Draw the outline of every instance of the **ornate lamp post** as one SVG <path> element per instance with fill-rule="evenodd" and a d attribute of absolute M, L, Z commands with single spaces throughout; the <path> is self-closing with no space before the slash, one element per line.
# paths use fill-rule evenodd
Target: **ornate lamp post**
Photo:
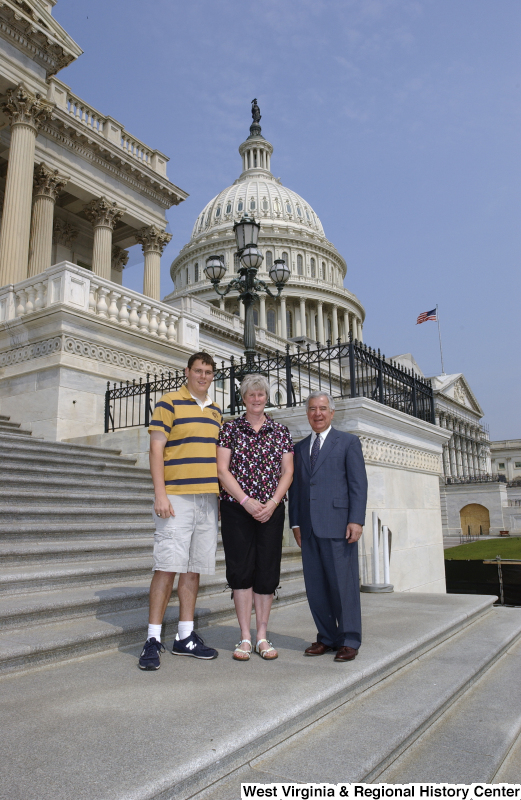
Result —
<path fill-rule="evenodd" d="M 221 297 L 226 296 L 231 290 L 236 289 L 244 305 L 245 312 L 244 331 L 244 337 L 246 368 L 248 372 L 254 370 L 255 347 L 256 343 L 253 313 L 253 307 L 260 291 L 264 292 L 273 298 L 279 297 L 290 275 L 290 271 L 284 260 L 280 259 L 275 260 L 269 272 L 270 277 L 277 289 L 277 293 L 272 292 L 270 288 L 264 281 L 257 279 L 257 272 L 263 260 L 263 256 L 257 247 L 257 243 L 260 226 L 253 218 L 243 217 L 240 222 L 235 223 L 234 230 L 237 246 L 237 253 L 243 266 L 239 270 L 239 277 L 232 280 L 222 292 L 218 287 L 219 283 L 227 272 L 221 256 L 210 256 L 206 261 L 205 274 L 212 284 L 217 294 Z"/>

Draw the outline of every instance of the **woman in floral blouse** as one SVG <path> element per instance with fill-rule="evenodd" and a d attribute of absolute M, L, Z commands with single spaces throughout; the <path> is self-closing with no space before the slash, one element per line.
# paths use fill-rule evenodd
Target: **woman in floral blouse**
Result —
<path fill-rule="evenodd" d="M 252 600 L 255 607 L 257 629 L 255 650 L 263 659 L 270 660 L 277 658 L 278 653 L 265 636 L 274 593 L 279 583 L 286 493 L 293 479 L 293 444 L 288 428 L 276 422 L 264 413 L 270 386 L 264 376 L 252 373 L 244 378 L 240 389 L 246 409 L 245 415 L 222 425 L 217 449 L 217 464 L 221 489 L 220 500 L 222 537 L 226 560 L 226 576 L 233 593 L 236 611 L 241 631 L 241 640 L 236 647 L 233 658 L 242 661 L 249 660 L 252 649 L 250 628 L 252 607 Z"/>

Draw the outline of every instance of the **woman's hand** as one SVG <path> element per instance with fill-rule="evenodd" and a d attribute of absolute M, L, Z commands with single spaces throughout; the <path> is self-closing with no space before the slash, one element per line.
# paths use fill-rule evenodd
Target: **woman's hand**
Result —
<path fill-rule="evenodd" d="M 262 523 L 267 522 L 271 517 L 277 507 L 277 506 L 270 498 L 265 504 L 261 504 L 261 510 L 257 513 L 253 515 L 256 520 Z"/>
<path fill-rule="evenodd" d="M 175 513 L 166 494 L 165 493 L 164 497 L 156 497 L 154 504 L 154 510 L 157 516 L 166 519 L 171 516 L 175 516 Z"/>
<path fill-rule="evenodd" d="M 259 501 L 249 497 L 245 504 L 244 502 L 243 508 L 251 515 L 256 519 L 258 519 L 258 514 L 263 510 L 263 505 Z"/>

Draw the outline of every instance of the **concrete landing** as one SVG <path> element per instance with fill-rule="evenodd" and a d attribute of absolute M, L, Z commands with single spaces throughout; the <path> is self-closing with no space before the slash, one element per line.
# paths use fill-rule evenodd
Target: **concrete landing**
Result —
<path fill-rule="evenodd" d="M 521 632 L 521 612 L 511 609 L 491 609 L 492 596 L 407 594 L 363 595 L 364 643 L 356 662 L 337 664 L 329 654 L 319 658 L 303 657 L 303 650 L 316 636 L 306 602 L 274 609 L 269 633 L 281 656 L 270 664 L 254 654 L 248 663 L 234 662 L 230 656 L 239 637 L 237 627 L 226 621 L 202 632 L 207 642 L 221 651 L 217 661 L 205 662 L 164 654 L 159 672 L 142 672 L 136 667 L 139 648 L 135 647 L 42 668 L 23 674 L 0 678 L 0 706 L 3 722 L 0 797 L 5 800 L 145 800 L 156 798 L 188 798 L 204 790 L 204 797 L 220 797 L 217 785 L 213 794 L 207 787 L 239 769 L 379 682 L 405 667 L 440 642 L 447 641 L 498 613 L 510 614 Z M 406 701 L 404 693 L 397 699 L 396 715 Z M 331 774 L 330 781 L 343 780 L 342 776 Z M 516 637 L 514 624 L 509 637 Z"/>

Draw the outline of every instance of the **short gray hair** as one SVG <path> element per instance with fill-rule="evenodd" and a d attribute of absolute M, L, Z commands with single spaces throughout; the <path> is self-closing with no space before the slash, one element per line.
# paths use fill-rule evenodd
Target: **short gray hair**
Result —
<path fill-rule="evenodd" d="M 309 404 L 310 400 L 315 398 L 322 397 L 326 397 L 328 401 L 329 407 L 331 411 L 335 411 L 335 402 L 332 396 L 325 392 L 319 391 L 315 391 L 310 393 L 306 399 L 305 406 L 307 412 L 309 408 Z"/>
<path fill-rule="evenodd" d="M 264 375 L 257 373 L 253 373 L 245 376 L 241 384 L 240 390 L 241 396 L 243 398 L 248 391 L 256 390 L 260 390 L 264 391 L 268 401 L 270 394 L 270 388 L 268 380 Z"/>

